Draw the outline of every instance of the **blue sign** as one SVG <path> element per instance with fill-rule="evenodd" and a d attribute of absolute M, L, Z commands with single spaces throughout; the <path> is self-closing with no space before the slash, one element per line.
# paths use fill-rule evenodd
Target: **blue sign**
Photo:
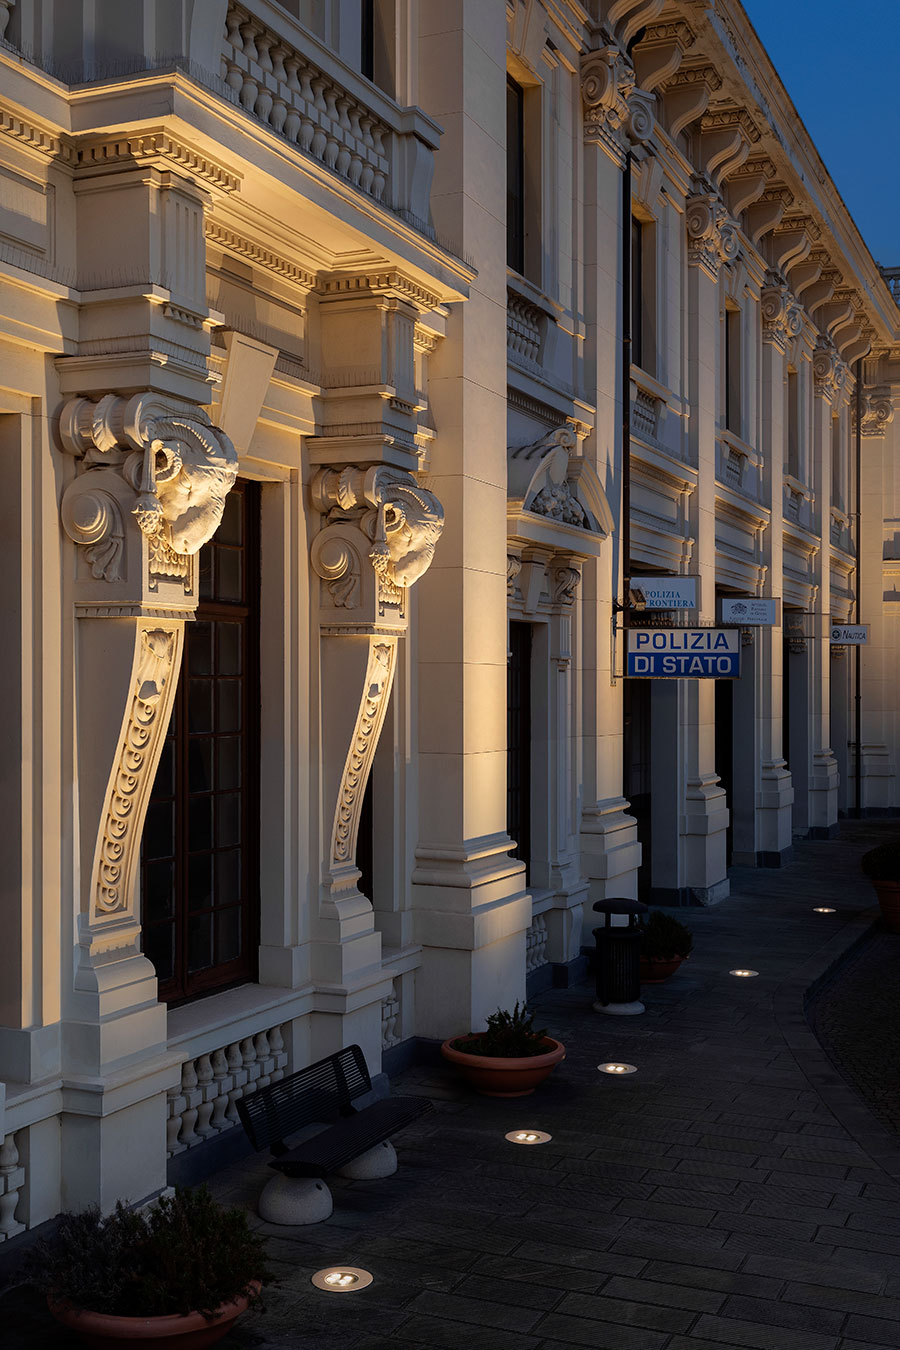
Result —
<path fill-rule="evenodd" d="M 738 678 L 740 674 L 740 634 L 738 629 L 694 628 L 654 629 L 629 628 L 626 676 L 653 678 Z"/>

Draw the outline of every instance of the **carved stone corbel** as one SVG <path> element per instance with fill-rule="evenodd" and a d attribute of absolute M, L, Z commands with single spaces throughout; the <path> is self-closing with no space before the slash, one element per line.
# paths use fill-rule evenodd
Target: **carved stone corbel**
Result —
<path fill-rule="evenodd" d="M 77 472 L 62 496 L 60 523 L 78 547 L 74 567 L 76 764 L 80 870 L 77 962 L 69 1020 L 80 1025 L 81 1065 L 93 1073 L 115 1064 L 119 1039 L 103 1034 L 104 1022 L 118 1018 L 120 1027 L 156 1000 L 154 970 L 141 953 L 136 877 L 146 810 L 174 701 L 183 646 L 184 627 L 197 605 L 196 554 L 215 532 L 237 473 L 237 456 L 230 441 L 197 407 L 146 394 L 128 399 L 110 393 L 96 401 L 77 397 L 63 407 L 59 428 L 61 446 L 78 461 Z"/>
<path fill-rule="evenodd" d="M 823 397 L 833 404 L 837 401 L 845 386 L 847 377 L 847 369 L 830 343 L 820 338 L 813 356 L 813 370 L 814 388 L 816 396 Z"/>
<path fill-rule="evenodd" d="M 740 253 L 740 245 L 737 228 L 719 197 L 706 186 L 702 185 L 687 201 L 685 215 L 688 240 L 688 263 L 703 269 L 712 280 L 717 281 L 721 264 L 734 262 Z"/>
<path fill-rule="evenodd" d="M 760 301 L 763 341 L 771 343 L 783 354 L 786 350 L 788 342 L 802 331 L 803 323 L 803 315 L 788 287 L 776 274 L 769 272 L 766 279 L 766 284 L 761 293 Z"/>
<path fill-rule="evenodd" d="M 653 95 L 636 87 L 634 69 L 617 47 L 610 45 L 586 54 L 582 61 L 582 93 L 585 106 L 584 125 L 584 141 L 602 146 L 620 164 L 628 145 L 640 145 L 647 141 L 653 133 L 655 99 Z"/>
<path fill-rule="evenodd" d="M 181 406 L 148 393 L 127 399 L 111 394 L 95 402 L 85 398 L 72 399 L 63 407 L 59 427 L 61 446 L 79 461 L 79 473 L 66 489 L 61 504 L 61 520 L 66 533 L 83 551 L 86 567 L 76 579 L 76 605 L 115 606 L 118 614 L 162 607 L 190 613 L 196 605 L 194 558 L 220 524 L 226 496 L 237 476 L 238 458 L 230 439 L 197 408 Z"/>
<path fill-rule="evenodd" d="M 430 566 L 445 518 L 440 501 L 408 472 L 382 465 L 365 469 L 351 465 L 340 468 L 322 468 L 315 474 L 310 491 L 312 505 L 324 521 L 311 546 L 311 566 L 322 582 L 319 599 L 323 761 L 323 826 L 330 840 L 325 888 L 330 914 L 351 925 L 372 908 L 368 900 L 359 896 L 356 856 L 360 808 L 389 702 L 400 638 L 408 626 L 408 591 Z M 367 929 L 356 934 L 363 939 L 370 935 Z"/>
<path fill-rule="evenodd" d="M 885 387 L 863 390 L 861 433 L 864 437 L 883 436 L 888 425 L 893 421 L 894 409 L 890 388 Z M 856 426 L 856 414 L 855 399 L 851 403 L 851 424 L 854 430 Z"/>

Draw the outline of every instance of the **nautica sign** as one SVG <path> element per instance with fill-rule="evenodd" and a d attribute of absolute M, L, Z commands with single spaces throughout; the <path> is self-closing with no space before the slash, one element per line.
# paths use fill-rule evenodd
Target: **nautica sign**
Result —
<path fill-rule="evenodd" d="M 628 629 L 627 675 L 635 677 L 680 678 L 737 678 L 740 674 L 740 635 L 737 629 L 632 629 Z"/>

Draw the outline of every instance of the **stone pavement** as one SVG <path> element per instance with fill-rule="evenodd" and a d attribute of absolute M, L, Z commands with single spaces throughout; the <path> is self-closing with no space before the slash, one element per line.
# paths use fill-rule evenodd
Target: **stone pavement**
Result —
<path fill-rule="evenodd" d="M 504 1102 L 475 1097 L 441 1063 L 409 1070 L 394 1088 L 432 1096 L 439 1110 L 397 1138 L 400 1171 L 384 1182 L 335 1182 L 335 1211 L 328 1223 L 300 1230 L 264 1226 L 280 1283 L 267 1293 L 267 1312 L 245 1318 L 222 1347 L 293 1346 L 318 1350 L 570 1350 L 577 1346 L 621 1350 L 859 1350 L 900 1344 L 900 1145 L 844 1081 L 809 1029 L 803 1014 L 804 994 L 870 928 L 873 894 L 857 868 L 859 855 L 898 824 L 846 824 L 842 840 L 799 844 L 794 864 L 774 872 L 738 869 L 732 875 L 733 898 L 711 909 L 678 912 L 695 932 L 695 954 L 667 985 L 645 989 L 646 1014 L 633 1019 L 594 1014 L 590 986 L 549 992 L 534 1000 L 539 1022 L 567 1044 L 568 1058 L 531 1098 Z M 27 1290 L 15 1290 L 0 1302 L 0 1316 L 9 1350 L 69 1345 Z M 269 1172 L 264 1160 L 250 1159 L 216 1176 L 212 1189 L 223 1200 L 252 1204 Z M 319 1293 L 308 1282 L 316 1268 L 341 1263 L 363 1266 L 376 1276 L 370 1288 L 350 1295 Z M 886 1037 L 900 1034 L 900 1001 L 869 990 Z M 505 1142 L 506 1130 L 526 1127 L 550 1131 L 551 1143 L 530 1149 Z M 900 937 L 888 940 L 880 969 L 897 985 Z M 617 1079 L 596 1070 L 608 1058 L 634 1063 L 639 1072 Z M 755 968 L 759 977 L 739 980 L 728 973 L 734 966 Z M 855 1045 L 866 1053 L 880 1042 L 873 1034 Z M 837 907 L 833 916 L 812 913 L 818 903 Z M 840 989 L 840 975 L 819 996 Z"/>

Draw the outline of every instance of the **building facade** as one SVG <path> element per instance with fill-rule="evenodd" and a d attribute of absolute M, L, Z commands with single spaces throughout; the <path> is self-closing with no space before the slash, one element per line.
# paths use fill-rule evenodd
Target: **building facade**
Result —
<path fill-rule="evenodd" d="M 284 0 L 0 0 L 0 305 L 5 847 L 0 1002 L 0 1237 L 11 1238 L 69 1207 L 148 1197 L 235 1130 L 239 1095 L 355 1041 L 375 1074 L 545 984 L 580 974 L 592 900 L 642 892 L 664 903 L 711 903 L 727 894 L 729 862 L 779 866 L 797 835 L 833 833 L 841 811 L 862 810 L 896 810 L 898 493 L 893 408 L 900 376 L 900 314 L 737 0 L 488 0 Z M 780 600 L 778 624 L 743 628 L 740 679 L 625 679 L 625 647 L 642 576 L 697 578 L 696 626 L 714 626 L 723 597 Z M 833 622 L 871 624 L 860 666 L 861 732 L 855 737 L 856 660 L 831 638 Z"/>

